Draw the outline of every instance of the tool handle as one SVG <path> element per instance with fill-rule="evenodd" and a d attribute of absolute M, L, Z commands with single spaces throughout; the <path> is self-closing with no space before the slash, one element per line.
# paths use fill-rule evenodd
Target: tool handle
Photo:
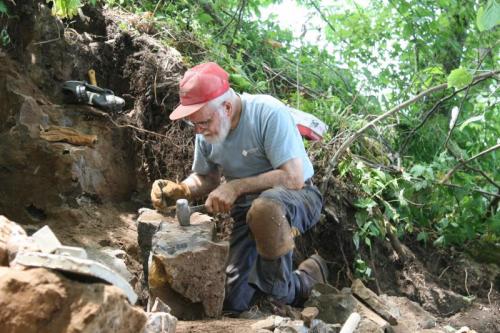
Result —
<path fill-rule="evenodd" d="M 203 203 L 203 205 L 193 206 L 191 206 L 190 211 L 191 209 L 191 213 L 199 212 L 200 213 L 206 213 L 206 207 Z"/>
<path fill-rule="evenodd" d="M 97 86 L 97 83 L 95 74 L 95 70 L 93 69 L 89 69 L 88 71 L 89 81 L 91 85 Z"/>

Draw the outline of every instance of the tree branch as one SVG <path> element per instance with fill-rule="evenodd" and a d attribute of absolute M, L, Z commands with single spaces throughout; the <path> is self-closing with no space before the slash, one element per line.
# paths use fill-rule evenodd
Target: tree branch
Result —
<path fill-rule="evenodd" d="M 325 193 L 328 187 L 328 179 L 332 171 L 337 165 L 339 159 L 352 144 L 357 139 L 367 130 L 380 121 L 416 102 L 425 96 L 440 90 L 446 89 L 449 86 L 445 83 L 430 88 L 422 92 L 416 96 L 397 106 L 383 114 L 375 118 L 348 138 L 338 149 L 330 161 L 321 185 L 321 192 Z M 492 76 L 500 73 L 500 70 L 490 71 L 474 77 L 473 82 L 479 79 Z"/>
<path fill-rule="evenodd" d="M 432 184 L 443 186 L 465 190 L 479 193 L 486 196 L 491 197 L 500 197 L 500 194 L 489 192 L 474 188 L 470 189 L 457 185 L 449 183 L 445 183 L 435 182 Z"/>
<path fill-rule="evenodd" d="M 500 190 L 500 184 L 498 184 L 492 179 L 483 171 L 477 168 L 465 164 L 464 167 L 469 170 L 481 174 L 488 182 L 494 186 L 499 190 Z M 454 158 L 458 160 L 463 159 L 461 156 L 459 156 L 453 152 L 453 150 L 448 147 L 448 151 Z"/>
<path fill-rule="evenodd" d="M 220 17 L 216 14 L 215 10 L 212 5 L 212 4 L 206 1 L 200 1 L 199 3 L 204 11 L 215 21 L 215 23 L 221 26 L 225 25 L 224 24 Z"/>
<path fill-rule="evenodd" d="M 470 86 L 467 86 L 462 88 L 455 91 L 447 96 L 444 97 L 435 103 L 431 109 L 426 113 L 423 119 L 420 124 L 415 127 L 408 135 L 405 141 L 400 149 L 399 148 L 400 155 L 403 155 L 409 142 L 411 138 L 415 133 L 415 132 L 419 130 L 435 112 L 440 105 L 446 101 L 452 98 L 460 92 L 465 90 Z M 487 77 L 483 77 L 476 80 L 471 83 L 471 85 L 475 85 L 479 83 L 492 77 L 491 75 Z"/>
<path fill-rule="evenodd" d="M 465 168 L 478 173 L 482 175 L 487 181 L 498 189 L 500 190 L 500 184 L 497 183 L 492 179 L 483 171 L 477 168 L 472 167 L 468 165 L 464 165 Z"/>
<path fill-rule="evenodd" d="M 235 28 L 233 34 L 233 41 L 235 37 L 238 30 L 240 26 L 244 10 L 247 4 L 247 0 L 241 0 L 241 3 L 237 12 L 238 20 L 236 23 Z"/>
<path fill-rule="evenodd" d="M 496 145 L 488 148 L 470 158 L 466 160 L 462 160 L 453 167 L 445 176 L 440 182 L 440 183 L 444 183 L 451 177 L 453 173 L 466 164 L 486 154 L 496 150 L 500 148 L 500 144 Z"/>
<path fill-rule="evenodd" d="M 455 129 L 458 118 L 459 115 L 461 111 L 469 93 L 470 89 L 472 86 L 470 83 L 466 88 L 465 94 L 461 102 L 459 107 L 457 116 L 449 131 L 444 144 L 445 145 L 442 146 L 447 147 L 449 140 L 454 129 Z M 485 54 L 480 60 L 477 66 L 476 71 L 480 68 L 487 54 L 486 52 Z"/>
<path fill-rule="evenodd" d="M 331 30 L 335 32 L 336 31 L 335 29 L 329 21 L 328 19 L 321 10 L 318 5 L 314 0 L 311 0 L 310 3 L 315 9 L 318 12 L 322 19 L 328 26 Z"/>

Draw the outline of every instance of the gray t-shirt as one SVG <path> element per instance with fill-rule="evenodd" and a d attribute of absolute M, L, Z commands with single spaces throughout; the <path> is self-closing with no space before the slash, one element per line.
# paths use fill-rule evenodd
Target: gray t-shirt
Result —
<path fill-rule="evenodd" d="M 206 142 L 201 134 L 196 135 L 194 160 L 192 170 L 200 174 L 208 174 L 220 167 L 226 180 L 230 180 L 255 176 L 278 168 L 291 159 L 300 157 L 302 161 L 305 181 L 314 175 L 314 170 L 305 150 L 301 137 L 287 106 L 269 95 L 258 95 L 242 94 L 242 113 L 237 127 L 230 132 L 224 142 L 217 144 L 210 144 Z"/>

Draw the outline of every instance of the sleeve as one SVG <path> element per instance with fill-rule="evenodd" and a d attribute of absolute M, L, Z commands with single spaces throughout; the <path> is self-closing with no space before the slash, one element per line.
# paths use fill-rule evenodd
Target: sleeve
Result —
<path fill-rule="evenodd" d="M 291 159 L 302 157 L 301 151 L 302 151 L 303 144 L 297 128 L 291 115 L 286 108 L 286 106 L 274 109 L 273 109 L 266 118 L 265 124 L 263 128 L 264 148 L 267 157 L 274 169 L 278 168 L 283 164 Z"/>
<path fill-rule="evenodd" d="M 207 159 L 208 154 L 206 145 L 202 141 L 200 135 L 196 135 L 195 143 L 194 156 L 192 167 L 192 171 L 202 175 L 206 175 L 217 170 L 217 165 L 211 162 Z"/>

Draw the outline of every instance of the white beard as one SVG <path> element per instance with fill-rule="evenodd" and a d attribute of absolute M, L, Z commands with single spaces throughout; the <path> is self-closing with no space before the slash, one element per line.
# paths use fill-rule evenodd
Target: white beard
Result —
<path fill-rule="evenodd" d="M 204 136 L 205 141 L 211 144 L 219 144 L 224 142 L 228 135 L 230 130 L 231 123 L 229 118 L 225 112 L 221 112 L 217 111 L 219 112 L 220 124 L 218 134 L 219 135 L 210 137 Z"/>

